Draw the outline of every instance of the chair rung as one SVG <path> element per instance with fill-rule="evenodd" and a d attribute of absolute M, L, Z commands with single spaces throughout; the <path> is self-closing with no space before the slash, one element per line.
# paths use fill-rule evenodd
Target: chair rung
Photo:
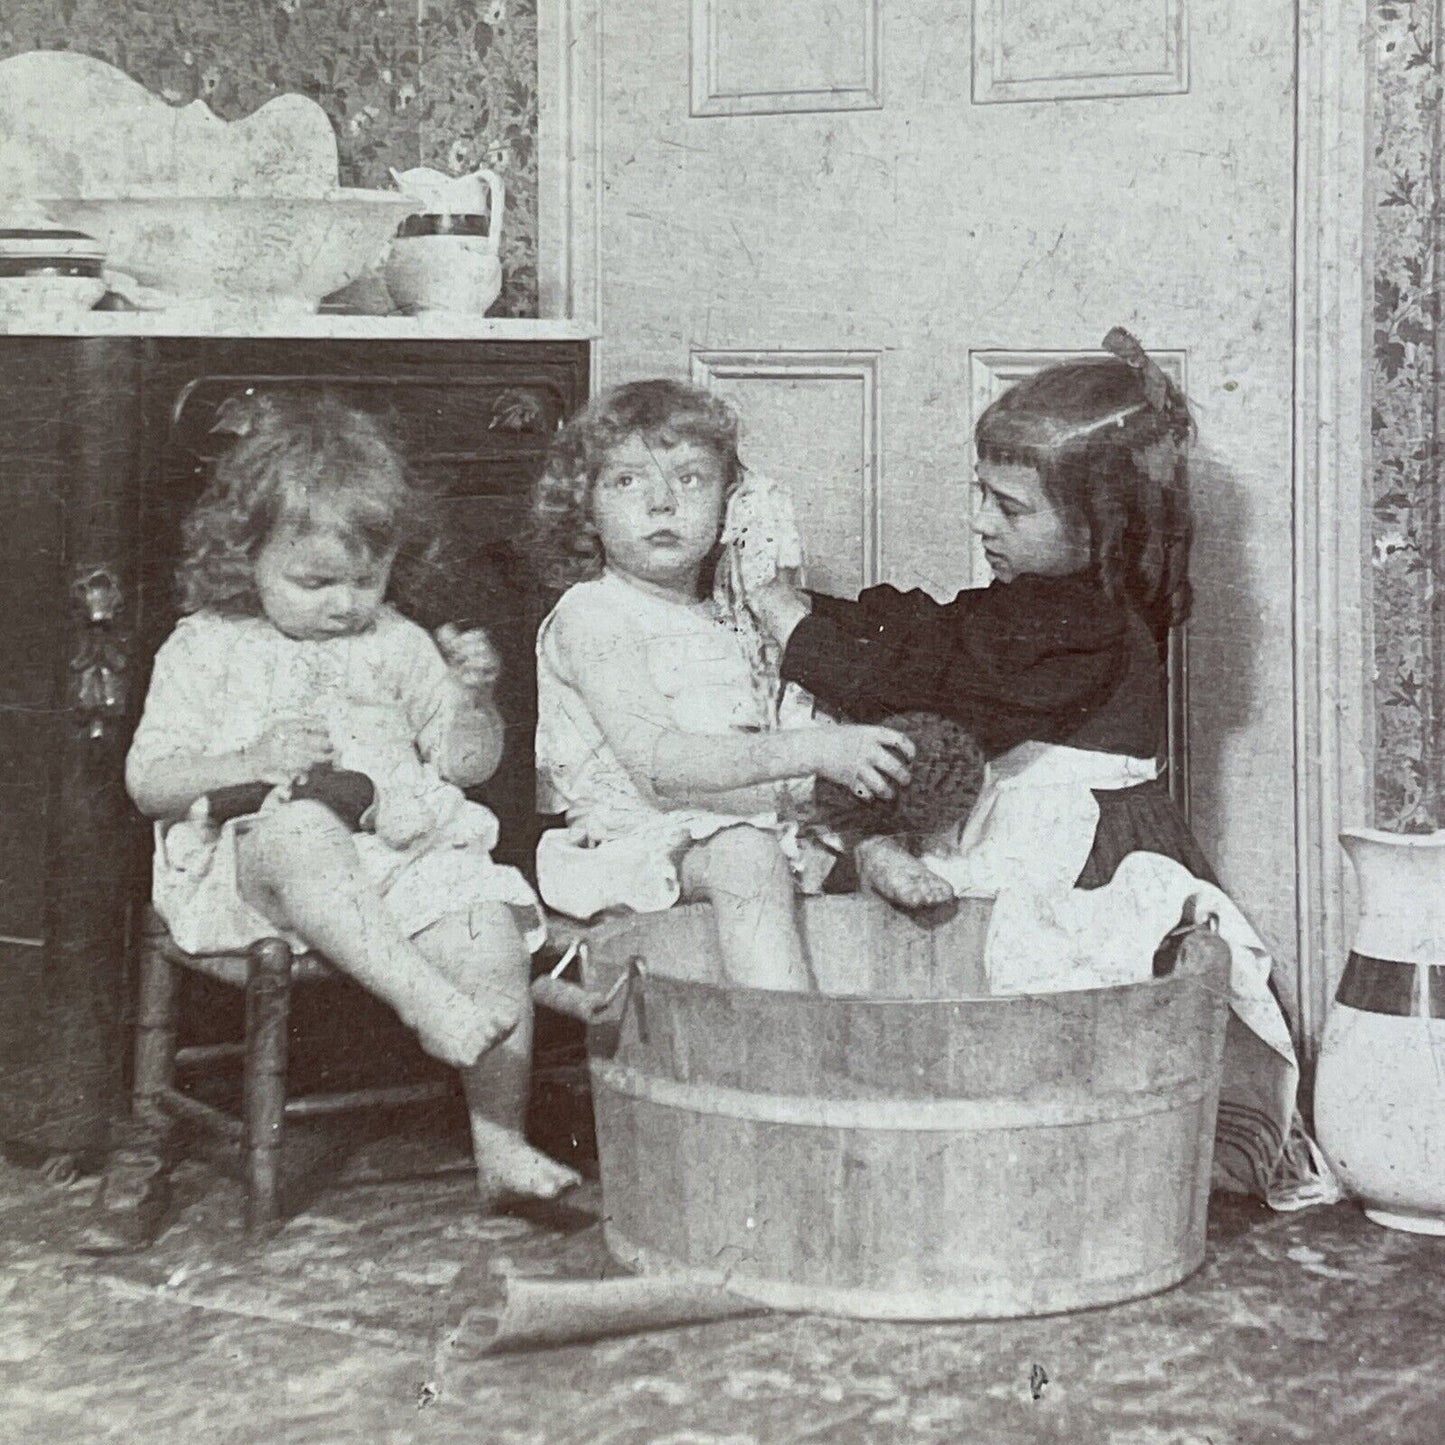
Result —
<path fill-rule="evenodd" d="M 188 1046 L 177 1049 L 174 1062 L 177 1068 L 200 1067 L 216 1063 L 243 1062 L 245 1055 L 245 1044 L 238 1042 Z"/>
<path fill-rule="evenodd" d="M 455 1091 L 455 1085 L 440 1081 L 410 1085 L 372 1088 L 341 1092 L 303 1096 L 287 1100 L 284 1107 L 285 1118 L 303 1118 L 368 1108 L 385 1108 L 425 1102 L 451 1096 Z"/>
<path fill-rule="evenodd" d="M 223 1111 L 196 1099 L 178 1090 L 171 1088 L 152 1096 L 168 1111 L 181 1117 L 191 1119 L 239 1144 L 244 1136 L 244 1127 L 241 1121 Z"/>

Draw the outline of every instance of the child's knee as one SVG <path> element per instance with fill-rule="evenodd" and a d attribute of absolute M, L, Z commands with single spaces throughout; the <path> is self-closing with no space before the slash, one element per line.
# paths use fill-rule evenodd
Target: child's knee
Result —
<path fill-rule="evenodd" d="M 245 860 L 267 874 L 284 877 L 301 867 L 315 868 L 326 851 L 342 845 L 352 846 L 351 835 L 332 810 L 323 804 L 309 800 L 284 803 L 263 813 L 248 825 L 241 837 L 241 849 Z"/>
<path fill-rule="evenodd" d="M 503 966 L 525 975 L 530 973 L 530 954 L 512 910 L 505 903 L 488 903 L 473 904 L 466 912 L 466 924 L 470 937 L 479 943 L 478 954 L 496 959 Z"/>
<path fill-rule="evenodd" d="M 504 904 L 484 903 L 453 911 L 415 937 L 419 949 L 463 992 L 479 989 L 502 993 L 515 1001 L 525 999 L 530 984 L 531 956 L 509 908 Z"/>
<path fill-rule="evenodd" d="M 688 854 L 684 876 L 695 892 L 710 898 L 755 899 L 766 896 L 792 897 L 793 888 L 791 868 L 775 834 L 747 826 L 730 827 L 695 848 Z"/>
<path fill-rule="evenodd" d="M 319 801 L 304 799 L 281 803 L 259 814 L 248 828 L 248 832 L 261 838 L 286 842 L 297 840 L 308 842 L 321 838 L 350 837 L 349 831 L 332 809 Z"/>

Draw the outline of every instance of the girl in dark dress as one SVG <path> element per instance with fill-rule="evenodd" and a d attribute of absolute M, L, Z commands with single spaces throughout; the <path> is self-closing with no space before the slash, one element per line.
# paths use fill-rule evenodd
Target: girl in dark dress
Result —
<path fill-rule="evenodd" d="M 905 712 L 933 712 L 968 728 L 988 762 L 972 812 L 909 846 L 887 834 L 865 840 L 856 851 L 861 879 L 902 907 L 925 907 L 969 891 L 995 895 L 987 962 L 996 993 L 1098 986 L 1149 977 L 1161 942 L 1181 920 L 1215 916 L 1233 954 L 1232 1005 L 1216 1159 L 1216 1180 L 1293 1205 L 1323 1193 L 1316 1153 L 1294 1119 L 1297 1064 L 1285 1020 L 1269 988 L 1270 954 L 1216 880 L 1162 776 L 1167 637 L 1189 614 L 1187 452 L 1192 424 L 1184 397 L 1127 333 L 1117 329 L 1104 340 L 1109 356 L 1050 366 L 998 398 L 976 424 L 977 478 L 982 497 L 972 523 L 997 580 L 942 604 L 922 593 L 875 587 L 853 602 L 803 595 L 776 583 L 749 601 L 784 649 L 782 672 L 838 715 L 870 721 Z"/>

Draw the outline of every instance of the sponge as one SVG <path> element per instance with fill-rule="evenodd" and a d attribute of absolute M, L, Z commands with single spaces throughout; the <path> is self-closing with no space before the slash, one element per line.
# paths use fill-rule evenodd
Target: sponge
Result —
<path fill-rule="evenodd" d="M 820 821 L 847 837 L 890 835 L 928 835 L 962 822 L 971 813 L 983 785 L 985 760 L 983 751 L 971 733 L 955 721 L 928 712 L 910 712 L 885 718 L 879 724 L 907 735 L 917 748 L 910 766 L 910 782 L 898 790 L 893 800 L 860 800 L 846 788 L 819 777 L 814 794 Z"/>

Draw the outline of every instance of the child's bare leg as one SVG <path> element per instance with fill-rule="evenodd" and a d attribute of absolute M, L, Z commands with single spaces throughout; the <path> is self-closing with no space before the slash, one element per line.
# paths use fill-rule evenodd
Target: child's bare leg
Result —
<path fill-rule="evenodd" d="M 799 928 L 793 882 L 788 863 L 774 835 L 746 825 L 729 828 L 693 846 L 684 856 L 680 872 L 685 898 L 709 900 L 714 907 L 722 967 L 729 981 L 744 987 L 810 992 L 814 987 Z"/>
<path fill-rule="evenodd" d="M 529 1091 L 533 1024 L 529 993 L 530 957 L 508 909 L 502 904 L 484 904 L 449 915 L 416 936 L 415 944 L 441 974 L 464 995 L 503 1000 L 519 1021 L 507 1039 L 462 1073 L 481 1194 L 490 1203 L 508 1194 L 551 1199 L 580 1182 L 579 1175 L 528 1145 L 522 1130 Z"/>
<path fill-rule="evenodd" d="M 351 834 L 325 805 L 309 801 L 289 803 L 259 818 L 239 839 L 240 890 L 248 903 L 280 926 L 294 932 L 373 993 L 392 1006 L 434 1056 L 459 1068 L 471 1065 L 515 1026 L 518 1012 L 503 997 L 462 993 L 403 935 L 363 871 Z"/>
<path fill-rule="evenodd" d="M 899 908 L 914 910 L 937 906 L 953 900 L 954 892 L 950 885 L 926 866 L 924 862 L 909 851 L 900 839 L 887 836 L 877 836 L 860 841 L 855 850 L 855 863 L 862 889 L 876 893 Z"/>

